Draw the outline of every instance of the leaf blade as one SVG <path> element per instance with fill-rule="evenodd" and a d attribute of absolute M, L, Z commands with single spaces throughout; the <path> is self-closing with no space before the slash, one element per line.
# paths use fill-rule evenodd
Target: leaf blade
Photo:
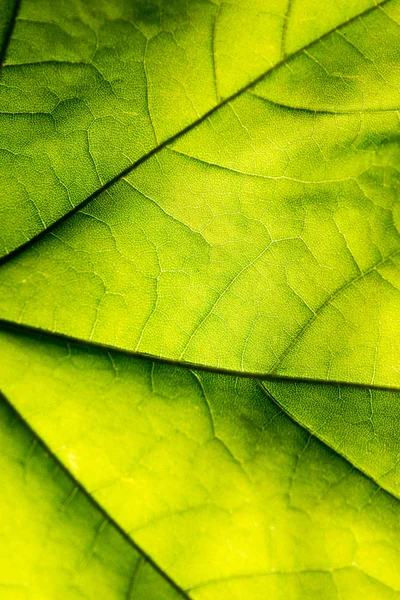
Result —
<path fill-rule="evenodd" d="M 291 72 L 284 66 L 271 72 L 254 91 L 241 95 L 128 175 L 41 242 L 2 267 L 5 292 L 0 314 L 6 319 L 119 348 L 222 369 L 393 387 L 399 385 L 398 321 L 391 316 L 400 313 L 398 270 L 398 156 L 396 104 L 399 100 L 395 62 L 399 49 L 399 29 L 394 20 L 399 3 L 391 0 L 384 12 L 377 9 L 326 37 L 310 51 L 300 53 L 290 61 Z M 293 93 L 300 106 L 290 106 L 284 99 Z M 383 79 L 377 78 L 377 59 Z M 302 106 L 299 98 L 300 90 L 305 93 Z M 317 98 L 322 112 L 315 112 Z M 364 28 L 370 33 L 361 39 Z M 16 288 L 20 299 L 14 301 Z"/>
<path fill-rule="evenodd" d="M 303 594 L 310 599 L 318 595 L 334 599 L 338 590 L 346 600 L 354 600 L 361 590 L 382 600 L 396 595 L 398 572 L 396 564 L 399 503 L 285 416 L 273 403 L 268 403 L 256 382 L 212 375 L 197 374 L 106 353 L 8 334 L 2 335 L 6 360 L 2 383 L 17 406 L 49 443 L 60 448 L 62 439 L 67 445 L 58 455 L 83 480 L 94 495 L 132 535 L 194 598 L 242 598 L 247 592 L 261 599 L 268 592 L 275 600 Z M 33 381 L 44 403 L 39 407 L 28 387 Z M 15 364 L 24 365 L 24 378 L 15 377 Z M 68 460 L 69 451 L 79 457 L 76 469 Z"/>
<path fill-rule="evenodd" d="M 33 432 L 29 430 L 14 410 L 5 399 L 0 398 L 1 424 L 0 428 L 2 488 L 1 502 L 2 522 L 0 530 L 2 538 L 1 551 L 1 592 L 3 597 L 15 600 L 29 597 L 33 599 L 66 597 L 71 598 L 106 599 L 138 598 L 172 600 L 184 597 L 160 575 L 118 530 L 62 468 Z"/>
<path fill-rule="evenodd" d="M 218 107 L 220 86 L 226 99 L 234 96 L 279 62 L 282 28 L 286 35 L 286 7 L 279 0 L 268 14 L 262 4 L 233 3 L 212 11 L 207 3 L 191 6 L 192 13 L 186 16 L 177 3 L 162 13 L 156 4 L 98 3 L 97 11 L 80 2 L 74 7 L 58 3 L 56 11 L 51 3 L 43 1 L 34 5 L 23 2 L 15 36 L 8 51 L 8 72 L 2 74 L 5 86 L 2 91 L 18 87 L 22 92 L 19 97 L 6 92 L 0 100 L 3 108 L 3 178 L 12 196 L 2 198 L 6 225 L 2 230 L 2 253 L 6 255 L 35 238 L 100 192 L 103 187 L 107 187 L 157 148 L 151 140 L 164 142 Z M 332 11 L 324 11 L 307 31 L 302 25 L 303 15 L 297 6 L 293 35 L 299 23 L 304 46 L 308 45 L 328 31 L 376 8 L 370 0 L 359 0 L 351 9 L 341 0 Z M 172 46 L 166 38 L 155 44 L 152 81 L 153 99 L 153 117 L 150 113 L 149 71 L 147 66 L 149 43 L 164 29 L 172 35 Z M 127 38 L 143 64 L 141 72 L 126 51 Z M 145 83 L 138 99 L 130 95 L 129 85 L 137 86 L 138 80 Z M 112 86 L 103 72 L 116 81 L 117 96 L 122 90 L 121 102 L 115 102 Z M 100 90 L 107 104 L 106 110 L 91 98 Z M 211 38 L 211 57 L 207 44 L 199 54 L 193 53 L 192 47 L 201 48 L 206 37 Z M 107 127 L 100 127 L 89 137 L 89 129 L 104 119 Z M 31 82 L 31 68 L 39 85 L 39 94 Z M 178 71 L 183 94 L 173 84 Z M 130 128 L 129 141 L 118 123 Z M 293 38 L 291 52 L 298 52 L 300 47 Z M 79 187 L 71 176 L 70 170 L 79 175 Z M 216 82 L 217 66 L 216 48 L 221 82 Z M 264 52 L 266 29 L 269 36 L 266 56 Z M 45 199 L 40 187 L 46 181 L 47 193 Z M 235 55 L 236 68 L 232 68 L 231 52 Z M 39 36 L 45 42 L 39 46 L 34 42 Z M 201 79 L 201 88 L 196 88 L 196 80 Z M 199 71 L 199 63 L 209 66 Z M 160 117 L 153 121 L 161 106 Z M 163 63 L 165 54 L 169 54 L 167 62 Z M 108 118 L 111 111 L 116 121 Z M 124 92 L 129 95 L 128 107 Z"/>

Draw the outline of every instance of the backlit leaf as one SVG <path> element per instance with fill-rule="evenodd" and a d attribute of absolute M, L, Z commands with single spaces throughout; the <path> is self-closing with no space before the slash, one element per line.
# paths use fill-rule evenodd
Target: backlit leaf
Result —
<path fill-rule="evenodd" d="M 0 398 L 0 471 L 1 485 L 0 508 L 1 517 L 0 532 L 0 595 L 3 600 L 37 600 L 63 598 L 70 600 L 123 600 L 134 598 L 138 600 L 178 600 L 184 597 L 129 543 L 102 512 L 98 510 L 84 492 L 66 473 L 4 400 Z"/>
<path fill-rule="evenodd" d="M 0 271 L 3 289 L 0 314 L 5 319 L 136 352 L 225 369 L 381 385 L 398 385 L 400 376 L 399 211 L 399 157 L 398 132 L 400 41 L 398 18 L 399 0 L 392 0 L 323 37 L 272 70 L 255 85 L 149 159 L 37 243 L 4 264 Z"/>
<path fill-rule="evenodd" d="M 269 0 L 0 0 L 0 380 L 1 398 L 0 596 L 9 599 L 233 600 L 392 600 L 400 597 L 399 413 L 400 375 L 400 27 L 400 0 Z"/>
<path fill-rule="evenodd" d="M 362 596 L 375 600 L 386 600 L 399 597 L 400 575 L 400 503 L 285 415 L 254 380 L 192 371 L 58 341 L 3 332 L 1 338 L 4 391 L 72 473 L 119 524 L 192 598 L 204 600 L 281 599 L 357 600 Z"/>

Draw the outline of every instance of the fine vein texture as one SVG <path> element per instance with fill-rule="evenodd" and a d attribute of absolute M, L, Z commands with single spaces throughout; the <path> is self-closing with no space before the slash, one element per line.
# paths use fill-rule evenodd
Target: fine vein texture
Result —
<path fill-rule="evenodd" d="M 282 408 L 311 432 L 372 478 L 383 488 L 400 498 L 400 392 L 354 388 L 348 386 L 322 385 L 299 382 L 271 382 L 263 383 L 265 388 Z"/>
<path fill-rule="evenodd" d="M 400 310 L 399 163 L 400 51 L 400 0 L 391 0 L 338 29 L 271 71 L 255 86 L 214 112 L 209 118 L 150 158 L 55 230 L 0 268 L 2 287 L 0 317 L 36 327 L 132 351 L 226 369 L 385 386 L 400 385 Z M 285 45 L 291 36 L 288 28 Z"/>
<path fill-rule="evenodd" d="M 10 600 L 183 600 L 400 600 L 400 221 L 400 0 L 113 0 L 0 0 L 0 320 L 8 329 L 0 332 L 0 472 L 3 479 L 0 497 L 0 596 Z"/>
<path fill-rule="evenodd" d="M 181 597 L 175 588 L 171 587 L 116 529 L 82 492 L 7 404 L 0 398 L 0 474 L 1 484 L 0 507 L 0 597 L 4 600 L 177 600 Z"/>
<path fill-rule="evenodd" d="M 2 364 L 2 387 L 7 396 L 73 474 L 131 537 L 142 546 L 191 597 L 202 600 L 266 600 L 360 600 L 392 600 L 400 597 L 400 503 L 284 414 L 254 380 L 200 373 L 86 348 L 81 345 L 5 332 L 1 334 Z"/>
<path fill-rule="evenodd" d="M 0 38 L 6 57 L 0 79 L 0 177 L 1 203 L 0 254 L 6 254 L 37 235 L 171 137 L 176 135 L 285 58 L 337 26 L 374 6 L 373 0 L 356 0 L 350 7 L 345 0 L 339 0 L 328 10 L 316 10 L 304 27 L 304 18 L 310 12 L 310 0 L 300 0 L 289 18 L 287 0 L 257 1 L 241 0 L 210 2 L 206 0 L 135 1 L 127 0 L 34 0 L 23 0 L 18 4 L 1 0 Z M 10 40 L 8 35 L 11 18 L 16 20 Z"/>

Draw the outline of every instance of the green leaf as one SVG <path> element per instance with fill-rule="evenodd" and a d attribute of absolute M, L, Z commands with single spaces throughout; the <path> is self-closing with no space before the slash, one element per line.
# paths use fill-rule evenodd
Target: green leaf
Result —
<path fill-rule="evenodd" d="M 21 1 L 2 0 L 4 26 L 0 24 L 0 38 L 6 59 L 1 76 L 0 99 L 1 147 L 0 163 L 2 216 L 0 234 L 2 254 L 6 254 L 37 235 L 93 195 L 97 194 L 169 139 L 200 120 L 210 111 L 289 55 L 341 23 L 373 6 L 373 0 L 358 0 L 350 7 L 342 0 L 336 3 L 329 11 L 318 9 L 312 21 L 303 26 L 303 19 L 309 8 L 309 1 L 301 2 L 289 19 L 285 1 L 275 0 L 265 7 L 262 0 L 250 3 L 244 0 L 223 4 L 199 0 L 188 3 L 174 0 L 163 5 L 155 0 L 137 1 L 122 0 L 62 1 L 55 3 L 50 0 Z M 8 30 L 11 17 L 16 19 L 11 38 L 1 33 Z"/>
<path fill-rule="evenodd" d="M 203 600 L 286 599 L 358 600 L 360 596 L 376 600 L 390 600 L 399 596 L 400 503 L 285 415 L 265 393 L 256 380 L 191 371 L 53 339 L 3 332 L 1 336 L 3 363 L 3 389 L 12 402 L 75 476 L 128 534 L 156 560 L 191 597 Z"/>
<path fill-rule="evenodd" d="M 400 467 L 399 463 L 400 441 L 400 391 L 382 390 L 301 382 L 271 382 L 262 384 L 282 408 L 311 432 L 326 443 L 373 479 L 383 488 L 400 498 Z"/>
<path fill-rule="evenodd" d="M 0 585 L 7 598 L 118 598 L 220 600 L 392 600 L 400 597 L 400 473 L 398 465 L 400 366 L 400 213 L 399 208 L 400 0 L 336 0 L 328 5 L 314 0 L 91 0 L 0 0 L 0 306 L 1 388 L 0 460 L 3 464 Z"/>
<path fill-rule="evenodd" d="M 42 599 L 64 598 L 69 599 L 118 600 L 135 598 L 139 600 L 177 600 L 183 597 L 147 560 L 91 501 L 83 490 L 68 475 L 60 465 L 5 401 L 0 398 L 0 463 L 1 483 L 0 510 L 1 514 L 0 577 L 1 598 L 5 600 Z"/>
<path fill-rule="evenodd" d="M 12 32 L 13 22 L 16 16 L 16 12 L 18 9 L 18 3 L 13 0 L 2 0 L 0 5 L 1 9 L 0 16 L 0 65 L 4 63 L 5 54 L 10 36 Z"/>
<path fill-rule="evenodd" d="M 400 99 L 398 66 L 400 58 L 399 0 L 390 0 L 326 34 L 273 66 L 264 77 L 215 110 L 211 115 L 149 158 L 52 232 L 4 264 L 0 271 L 3 289 L 0 314 L 4 319 L 131 351 L 228 370 L 393 386 L 400 383 L 399 176 L 398 117 Z M 46 185 L 46 197 L 53 192 Z"/>

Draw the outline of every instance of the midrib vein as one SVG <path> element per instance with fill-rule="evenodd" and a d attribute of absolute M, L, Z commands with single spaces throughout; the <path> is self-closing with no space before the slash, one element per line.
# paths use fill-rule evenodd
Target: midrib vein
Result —
<path fill-rule="evenodd" d="M 71 472 L 59 457 L 55 454 L 53 450 L 41 436 L 25 418 L 4 393 L 0 391 L 0 401 L 7 405 L 16 415 L 17 418 L 56 463 L 61 470 L 65 473 L 73 484 L 89 501 L 119 533 L 141 556 L 140 561 L 149 563 L 160 576 L 172 587 L 180 593 L 185 600 L 192 600 L 188 594 L 166 573 L 154 561 L 134 540 L 131 536 L 104 508 L 87 489 L 83 483 Z M 137 572 L 134 575 L 135 584 L 137 577 Z"/>
<path fill-rule="evenodd" d="M 15 256 L 21 254 L 38 240 L 69 219 L 101 194 L 106 191 L 125 177 L 138 167 L 168 146 L 188 133 L 200 125 L 218 111 L 251 89 L 266 77 L 295 58 L 300 55 L 306 50 L 311 48 L 329 36 L 347 26 L 358 19 L 364 17 L 392 1 L 393 0 L 382 0 L 382 1 L 326 32 L 308 44 L 300 48 L 295 52 L 282 58 L 281 60 L 258 76 L 253 80 L 235 92 L 218 103 L 212 108 L 197 119 L 178 132 L 159 144 L 112 178 L 83 201 L 79 203 L 59 219 L 41 231 L 26 242 L 0 258 L 0 266 Z"/>
<path fill-rule="evenodd" d="M 237 370 L 167 358 L 127 349 L 112 345 L 69 335 L 15 322 L 10 320 L 0 318 L 0 330 L 9 331 L 23 335 L 57 341 L 65 344 L 69 343 L 97 351 L 112 352 L 116 354 L 142 360 L 146 360 L 154 363 L 168 365 L 174 367 L 225 376 L 230 376 L 247 379 L 254 379 L 264 381 L 302 382 L 304 383 L 343 386 L 362 389 L 400 392 L 400 386 L 394 386 L 371 383 L 363 383 L 341 380 L 331 380 L 290 375 L 283 375 L 267 372 L 253 372 Z"/>

